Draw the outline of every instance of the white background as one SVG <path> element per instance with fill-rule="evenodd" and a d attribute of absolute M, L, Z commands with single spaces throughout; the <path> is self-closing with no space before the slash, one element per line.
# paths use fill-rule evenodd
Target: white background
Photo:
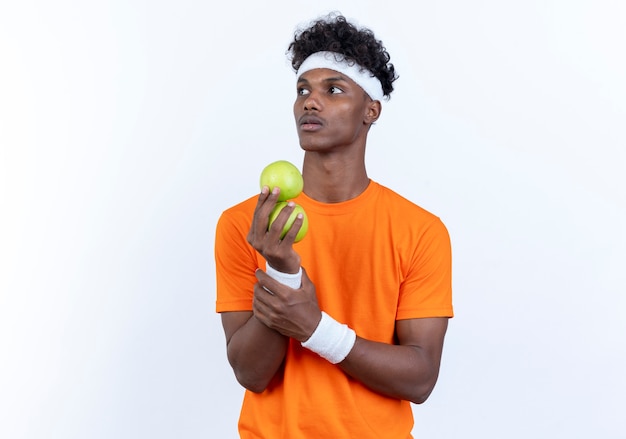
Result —
<path fill-rule="evenodd" d="M 226 361 L 223 335 L 215 306 L 213 250 L 214 226 L 221 211 L 258 191 L 258 174 L 269 161 L 286 159 L 302 164 L 291 112 L 295 80 L 284 53 L 297 26 L 331 10 L 339 10 L 358 23 L 372 28 L 389 50 L 401 78 L 368 142 L 369 175 L 442 217 L 453 237 L 455 317 L 449 328 L 439 383 L 429 401 L 415 408 L 417 438 L 626 438 L 626 341 L 626 8 L 621 1 L 476 1 L 406 2 L 342 1 L 210 2 L 195 0 L 163 1 L 24 1 L 2 2 L 0 21 L 0 437 L 10 439 L 92 438 L 234 438 L 242 393 Z"/>

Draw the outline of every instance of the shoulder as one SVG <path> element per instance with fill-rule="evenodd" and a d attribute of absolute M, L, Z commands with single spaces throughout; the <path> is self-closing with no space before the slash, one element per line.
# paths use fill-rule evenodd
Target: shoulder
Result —
<path fill-rule="evenodd" d="M 378 218 L 385 218 L 385 222 L 392 225 L 392 231 L 402 237 L 404 244 L 408 246 L 418 246 L 423 249 L 431 244 L 438 243 L 437 246 L 448 246 L 450 242 L 450 237 L 448 229 L 440 217 L 394 191 L 377 183 L 376 210 Z"/>
<path fill-rule="evenodd" d="M 254 195 L 234 205 L 227 208 L 222 212 L 221 217 L 229 217 L 227 218 L 242 216 L 248 216 L 253 213 L 257 203 L 258 195 Z"/>
<path fill-rule="evenodd" d="M 418 220 L 422 223 L 441 222 L 440 218 L 436 215 L 391 189 L 379 183 L 373 182 L 376 186 L 377 192 L 377 199 L 376 204 L 388 210 L 390 214 L 399 218 L 409 218 L 413 221 Z"/>
<path fill-rule="evenodd" d="M 257 202 L 258 196 L 255 195 L 247 199 L 224 210 L 221 214 L 218 220 L 218 230 L 225 227 L 230 228 L 242 228 L 246 230 L 249 228 Z"/>

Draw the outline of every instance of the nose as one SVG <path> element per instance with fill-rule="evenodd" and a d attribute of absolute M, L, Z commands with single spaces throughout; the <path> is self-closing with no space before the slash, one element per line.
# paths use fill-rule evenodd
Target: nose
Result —
<path fill-rule="evenodd" d="M 304 101 L 304 110 L 308 111 L 313 110 L 318 110 L 318 112 L 321 108 L 321 104 L 316 92 L 312 91 L 306 96 L 306 97 Z"/>

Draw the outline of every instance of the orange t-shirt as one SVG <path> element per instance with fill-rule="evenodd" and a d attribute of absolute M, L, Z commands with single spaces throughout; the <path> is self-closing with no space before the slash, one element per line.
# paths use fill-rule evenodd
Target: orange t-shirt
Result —
<path fill-rule="evenodd" d="M 320 308 L 336 320 L 349 326 L 362 338 L 387 343 L 394 343 L 395 321 L 401 319 L 453 316 L 451 285 L 451 252 L 448 232 L 439 218 L 372 180 L 362 195 L 346 202 L 330 204 L 320 203 L 302 194 L 295 201 L 305 209 L 309 219 L 309 229 L 306 238 L 293 245 L 315 286 Z M 291 339 L 283 366 L 266 390 L 259 394 L 246 391 L 239 421 L 241 438 L 293 439 L 316 438 L 411 438 L 413 419 L 410 402 L 384 396 L 369 389 L 344 373 L 341 369 Z M 225 211 L 218 222 L 215 246 L 217 291 L 216 312 L 252 310 L 253 285 L 257 282 L 254 273 L 257 268 L 265 269 L 265 261 L 246 241 L 257 199 L 255 196 Z"/>

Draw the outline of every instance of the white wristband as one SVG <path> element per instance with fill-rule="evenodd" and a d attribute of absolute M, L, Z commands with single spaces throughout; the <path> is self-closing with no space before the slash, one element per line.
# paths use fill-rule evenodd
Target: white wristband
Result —
<path fill-rule="evenodd" d="M 356 339 L 356 332 L 346 325 L 338 322 L 322 311 L 322 317 L 317 327 L 311 336 L 307 341 L 301 343 L 302 346 L 316 353 L 333 364 L 336 364 L 344 360 L 351 350 L 355 343 Z"/>
<path fill-rule="evenodd" d="M 297 289 L 301 287 L 302 268 L 300 267 L 298 272 L 293 274 L 289 273 L 284 273 L 277 270 L 272 267 L 268 263 L 266 266 L 266 273 L 271 277 L 281 283 L 294 289 Z"/>

